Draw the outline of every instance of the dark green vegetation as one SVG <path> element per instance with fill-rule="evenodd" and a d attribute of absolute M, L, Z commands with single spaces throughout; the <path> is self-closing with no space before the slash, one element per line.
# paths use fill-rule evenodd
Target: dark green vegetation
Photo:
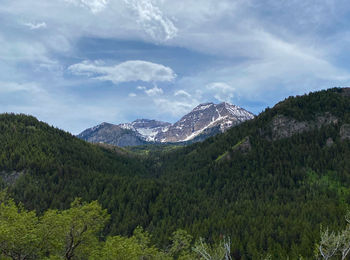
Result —
<path fill-rule="evenodd" d="M 235 259 L 257 259 L 269 252 L 276 259 L 296 258 L 300 255 L 309 258 L 313 256 L 315 243 L 320 237 L 320 223 L 334 230 L 345 224 L 344 215 L 350 202 L 350 142 L 349 137 L 350 109 L 350 99 L 342 89 L 332 89 L 298 97 L 291 97 L 271 108 L 267 109 L 255 119 L 244 123 L 222 134 L 189 146 L 164 151 L 156 149 L 145 156 L 135 152 L 124 153 L 86 143 L 65 132 L 50 127 L 32 117 L 6 114 L 0 116 L 0 162 L 2 174 L 7 183 L 16 182 L 9 187 L 9 192 L 28 209 L 35 209 L 39 214 L 49 208 L 66 209 L 75 197 L 80 197 L 85 201 L 98 200 L 112 216 L 104 231 L 105 235 L 130 235 L 139 224 L 153 235 L 153 242 L 162 248 L 169 244 L 169 238 L 174 230 L 182 228 L 195 237 L 204 237 L 214 242 L 224 234 L 232 238 L 232 254 Z"/>
<path fill-rule="evenodd" d="M 150 234 L 138 226 L 130 237 L 116 236 L 108 236 L 102 240 L 101 236 L 103 227 L 110 217 L 96 201 L 85 203 L 78 199 L 74 200 L 68 210 L 48 210 L 39 216 L 34 212 L 24 209 L 22 205 L 18 205 L 10 198 L 6 192 L 0 192 L 0 259 L 26 260 L 31 259 L 67 259 L 123 260 L 128 259 L 132 260 L 149 259 L 168 260 L 175 259 L 184 260 L 201 259 L 204 254 L 206 259 L 221 260 L 230 255 L 230 239 L 225 237 L 220 242 L 210 246 L 201 237 L 197 242 L 184 230 L 176 230 L 170 238 L 171 242 L 165 250 L 161 250 L 152 245 Z"/>

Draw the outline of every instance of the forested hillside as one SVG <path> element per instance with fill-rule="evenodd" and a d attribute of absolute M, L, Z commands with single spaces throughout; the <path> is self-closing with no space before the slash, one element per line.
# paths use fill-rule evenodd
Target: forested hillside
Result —
<path fill-rule="evenodd" d="M 28 209 L 35 209 L 39 213 L 49 208 L 66 209 L 76 196 L 86 201 L 98 200 L 112 216 L 104 231 L 104 235 L 130 235 L 139 224 L 153 235 L 153 241 L 161 248 L 169 244 L 169 238 L 174 231 L 181 228 L 187 231 L 196 238 L 200 236 L 215 242 L 225 235 L 230 236 L 232 241 L 232 254 L 235 259 L 257 259 L 269 252 L 274 259 L 297 258 L 301 255 L 310 259 L 314 254 L 315 243 L 320 239 L 320 224 L 334 229 L 345 224 L 344 216 L 350 201 L 350 98 L 347 90 L 338 88 L 297 97 L 291 97 L 266 110 L 255 118 L 203 142 L 183 147 L 161 149 L 140 153 L 109 149 L 85 143 L 69 134 L 44 124 L 29 116 L 4 114 L 0 116 L 0 159 L 2 186 L 9 186 L 8 191 Z"/>

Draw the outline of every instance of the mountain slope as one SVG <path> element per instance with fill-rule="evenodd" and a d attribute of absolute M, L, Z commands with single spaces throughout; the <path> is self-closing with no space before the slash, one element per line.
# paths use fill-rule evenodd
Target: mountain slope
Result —
<path fill-rule="evenodd" d="M 133 146 L 142 145 L 146 143 L 145 141 L 135 130 L 117 125 L 110 124 L 105 122 L 101 124 L 91 128 L 87 129 L 78 135 L 77 137 L 92 143 L 104 143 L 119 146 L 121 147 L 126 146 Z"/>
<path fill-rule="evenodd" d="M 154 241 L 161 245 L 166 245 L 172 232 L 179 228 L 185 229 L 195 236 L 215 240 L 224 234 L 232 238 L 232 250 L 234 259 L 260 259 L 269 252 L 274 259 L 298 259 L 300 255 L 310 259 L 313 255 L 315 242 L 319 240 L 320 225 L 329 226 L 332 230 L 344 224 L 343 216 L 350 202 L 350 98 L 346 89 L 332 89 L 298 97 L 291 97 L 266 110 L 254 119 L 250 120 L 202 142 L 164 152 L 158 150 L 149 153 L 149 157 L 138 157 L 116 154 L 84 142 L 44 124 L 27 124 L 25 116 L 4 116 L 0 121 L 2 137 L 0 149 L 2 169 L 8 172 L 24 170 L 28 173 L 20 176 L 10 190 L 26 207 L 40 210 L 50 207 L 64 207 L 77 195 L 88 201 L 96 199 L 111 212 L 112 219 L 106 230 L 110 234 L 131 234 L 136 226 L 140 225 L 152 232 Z M 39 130 L 39 134 L 30 130 L 32 125 Z"/>
<path fill-rule="evenodd" d="M 167 131 L 168 129 L 171 125 L 170 123 L 160 121 L 144 119 L 138 119 L 130 123 L 129 123 L 118 125 L 121 127 L 125 129 L 130 129 L 138 133 L 145 141 L 152 142 L 156 141 L 156 137 L 159 133 Z"/>

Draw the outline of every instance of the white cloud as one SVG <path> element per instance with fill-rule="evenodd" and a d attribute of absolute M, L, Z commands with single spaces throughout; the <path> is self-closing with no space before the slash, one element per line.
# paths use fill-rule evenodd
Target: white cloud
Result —
<path fill-rule="evenodd" d="M 134 93 L 129 93 L 128 97 L 129 96 L 130 97 L 134 97 L 138 96 Z"/>
<path fill-rule="evenodd" d="M 146 87 L 142 86 L 137 86 L 137 90 L 146 90 Z"/>
<path fill-rule="evenodd" d="M 125 3 L 133 9 L 136 13 L 138 17 L 138 22 L 143 28 L 151 37 L 157 41 L 164 41 L 169 40 L 177 36 L 178 29 L 169 18 L 166 17 L 160 9 L 160 8 L 156 6 L 152 0 L 124 0 Z"/>
<path fill-rule="evenodd" d="M 29 23 L 24 23 L 22 24 L 28 27 L 29 27 L 30 30 L 34 30 L 42 28 L 46 28 L 47 26 L 45 22 L 37 23 L 33 23 L 27 22 Z"/>
<path fill-rule="evenodd" d="M 109 0 L 64 0 L 67 2 L 77 5 L 87 8 L 93 13 L 95 14 L 100 12 L 104 10 L 108 4 L 109 2 Z"/>
<path fill-rule="evenodd" d="M 179 90 L 175 92 L 174 95 L 175 96 L 180 96 L 188 98 L 191 98 L 191 95 L 187 92 L 184 90 Z"/>
<path fill-rule="evenodd" d="M 149 96 L 157 96 L 163 94 L 163 90 L 162 89 L 157 87 L 158 86 L 154 86 L 154 88 L 146 90 L 145 89 L 145 93 Z"/>
<path fill-rule="evenodd" d="M 232 102 L 232 100 L 234 96 L 235 89 L 231 86 L 224 82 L 215 82 L 208 84 L 206 88 L 209 90 L 214 92 L 214 97 L 218 100 L 222 102 Z"/>
<path fill-rule="evenodd" d="M 84 61 L 80 63 L 69 66 L 68 70 L 77 75 L 85 75 L 101 81 L 111 81 L 116 84 L 123 82 L 139 81 L 150 82 L 168 82 L 173 81 L 176 77 L 176 75 L 172 69 L 163 65 L 145 61 L 137 60 L 131 60 L 119 64 L 114 66 L 103 66 L 100 62 L 96 62 Z"/>
<path fill-rule="evenodd" d="M 164 114 L 168 114 L 178 118 L 184 115 L 189 112 L 200 103 L 195 99 L 191 100 L 183 101 L 175 100 L 171 98 L 157 98 L 153 100 L 157 108 L 158 113 Z"/>

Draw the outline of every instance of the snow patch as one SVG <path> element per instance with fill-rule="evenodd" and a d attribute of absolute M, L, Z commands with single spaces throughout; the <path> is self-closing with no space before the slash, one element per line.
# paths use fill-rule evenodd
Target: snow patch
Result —
<path fill-rule="evenodd" d="M 192 110 L 193 111 L 199 111 L 204 110 L 214 105 L 213 103 L 208 103 L 204 104 L 201 104 L 197 106 L 197 107 Z"/>

